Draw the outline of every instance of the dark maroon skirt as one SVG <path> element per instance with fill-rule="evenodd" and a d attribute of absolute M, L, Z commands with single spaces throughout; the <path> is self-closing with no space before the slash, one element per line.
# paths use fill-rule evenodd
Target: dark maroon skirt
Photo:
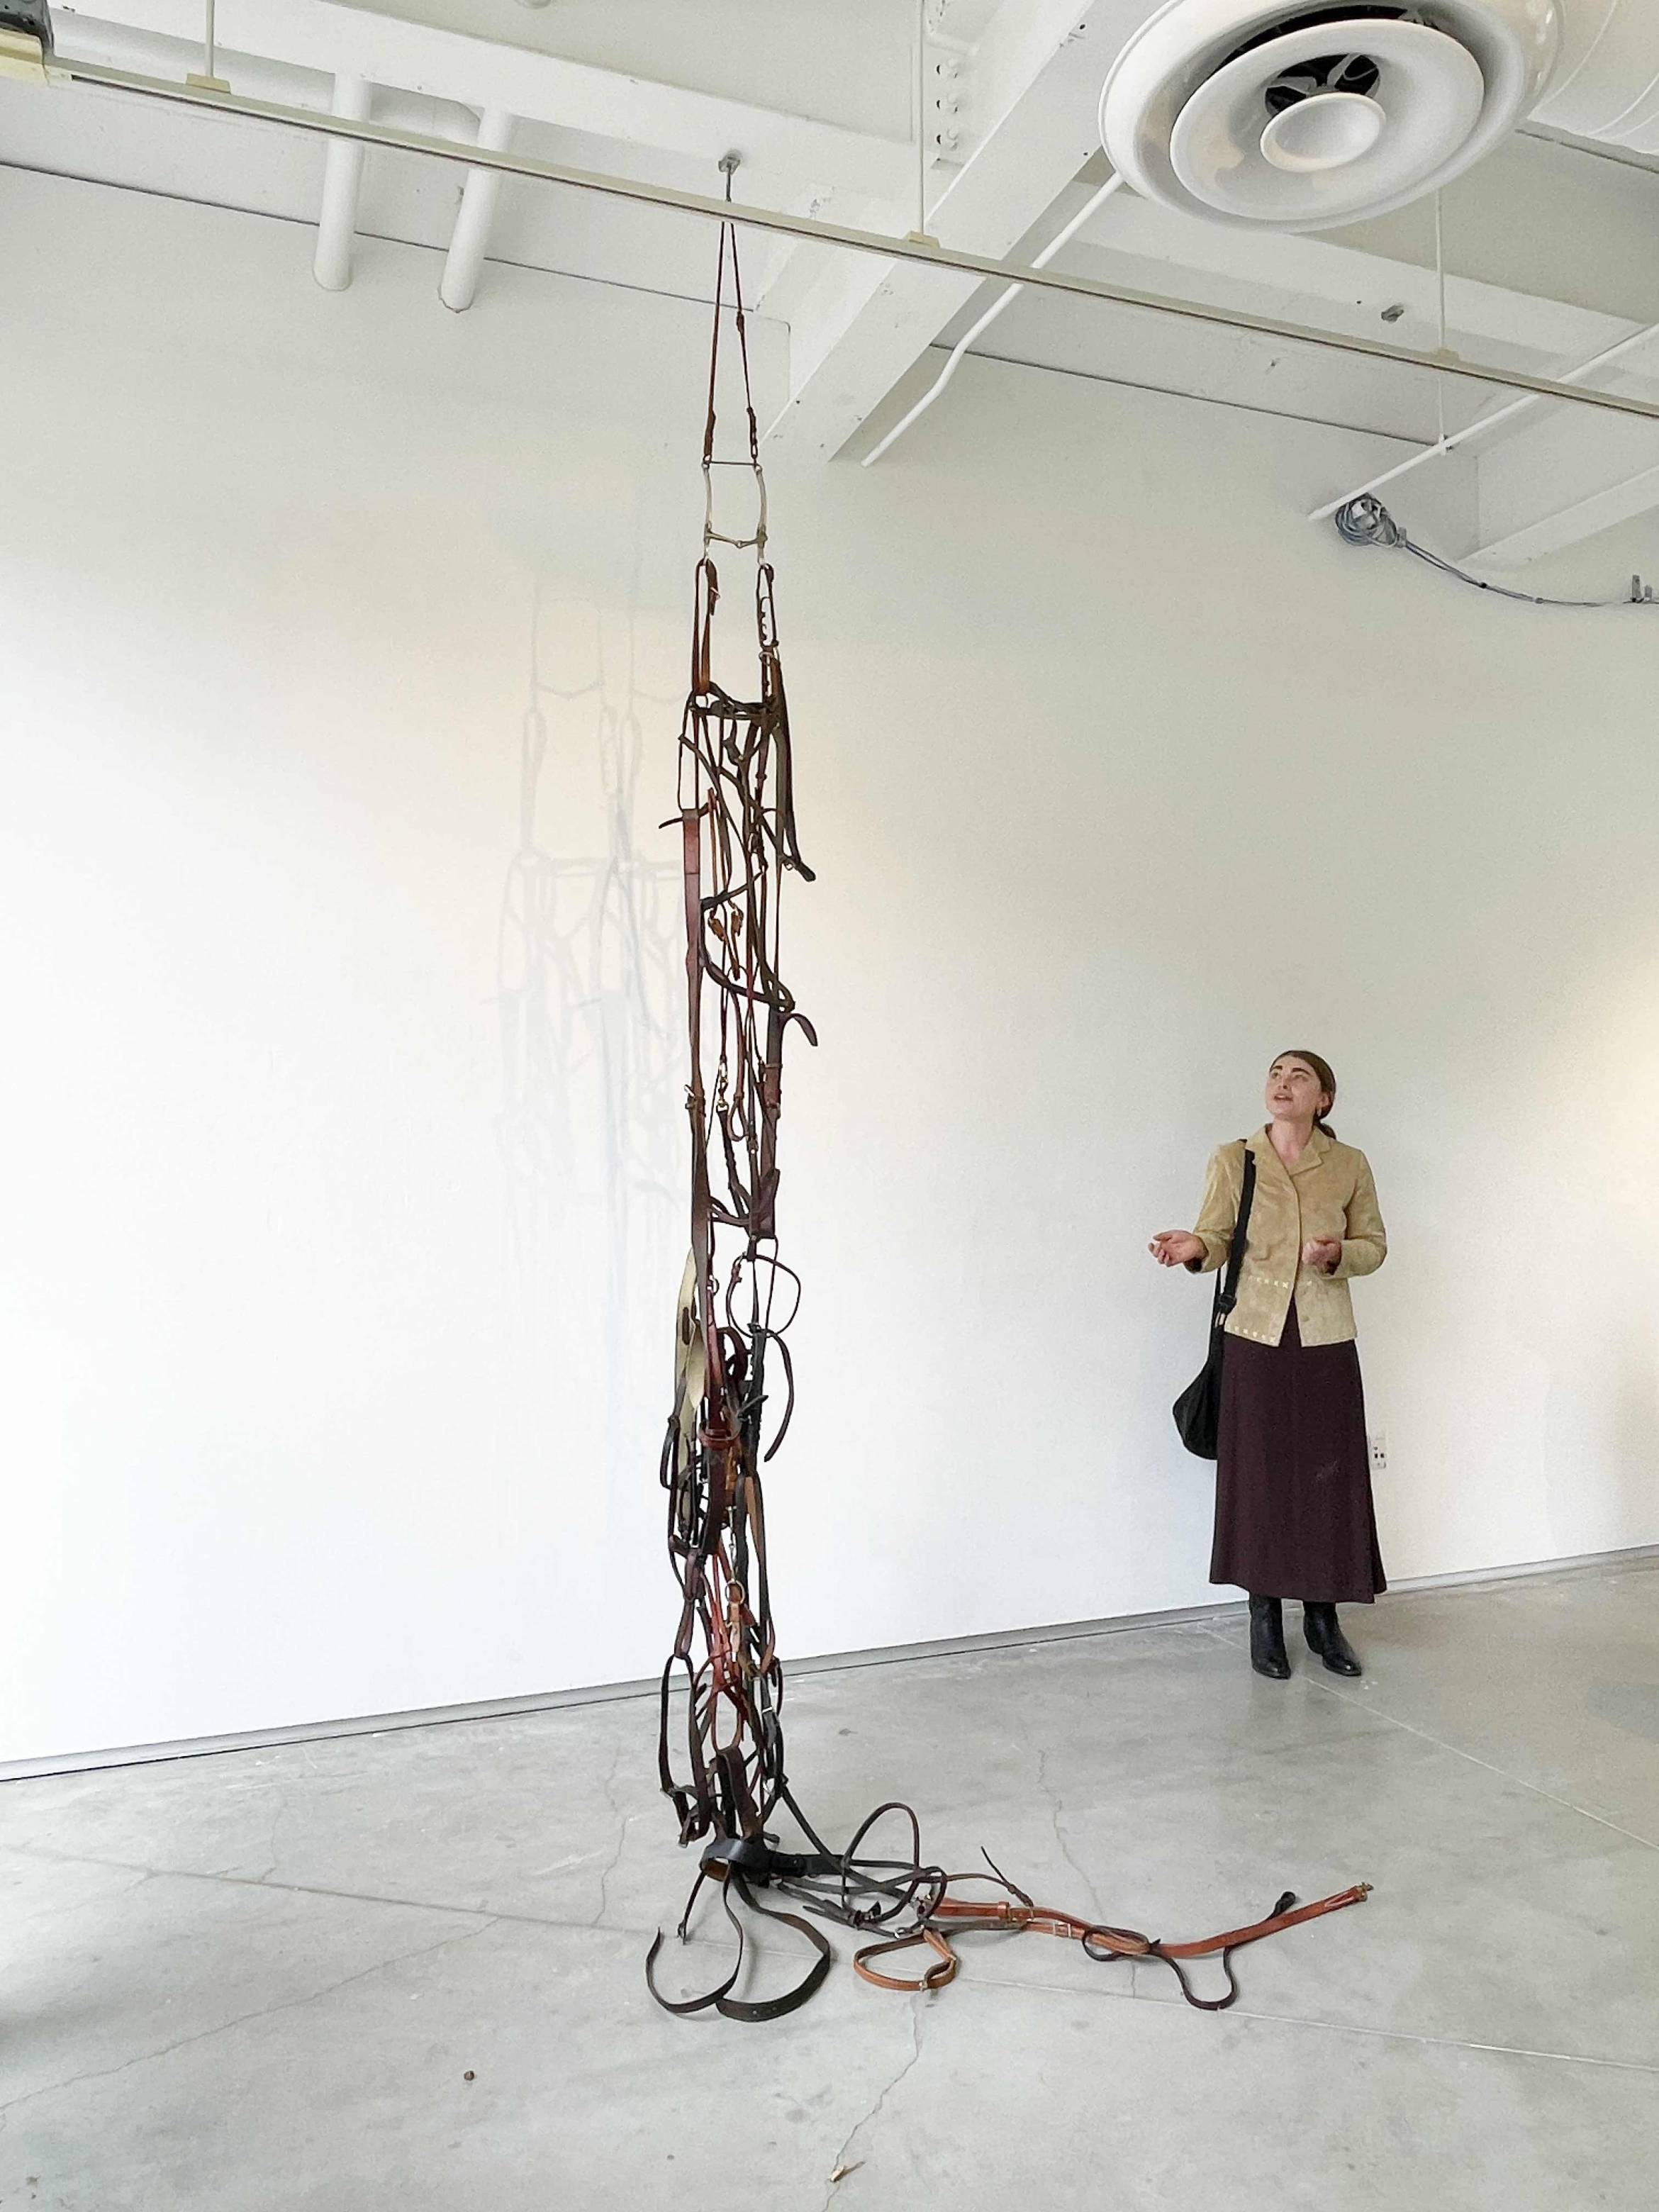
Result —
<path fill-rule="evenodd" d="M 1212 1583 L 1234 1584 L 1253 1594 L 1335 1603 L 1370 1602 L 1386 1586 L 1375 1522 L 1360 1368 L 1354 1342 L 1304 1347 L 1292 1301 L 1281 1340 L 1276 1347 L 1229 1335 L 1223 1359 Z"/>

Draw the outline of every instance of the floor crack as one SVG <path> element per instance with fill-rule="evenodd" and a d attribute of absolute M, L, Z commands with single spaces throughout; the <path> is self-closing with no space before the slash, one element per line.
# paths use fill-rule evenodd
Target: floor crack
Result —
<path fill-rule="evenodd" d="M 277 1847 L 277 1838 L 288 1809 L 288 1789 L 285 1782 L 279 1780 L 272 1784 L 276 1792 L 276 1802 L 266 1846 L 269 1863 L 262 1874 L 254 1878 L 260 1883 L 266 1883 L 276 1872 L 280 1861 Z"/>
<path fill-rule="evenodd" d="M 149 1881 L 203 1881 L 260 1891 L 382 1906 L 402 1911 L 411 1911 L 478 1917 L 563 1932 L 598 1932 L 646 1940 L 653 1931 L 649 1923 L 599 1929 L 592 1920 L 577 1920 L 523 1911 L 462 1905 L 423 1896 L 396 1895 L 323 1884 L 273 1881 L 267 1875 L 241 1875 L 181 1867 L 143 1868 L 132 1863 L 73 1853 L 53 1852 L 33 1844 L 4 1846 L 20 1855 L 60 1865 L 91 1865 L 131 1872 L 141 1878 L 136 1887 Z"/>
<path fill-rule="evenodd" d="M 1060 1817 L 1064 1808 L 1059 1794 L 1048 1778 L 1048 1751 L 1042 1749 L 1038 1753 L 1038 1784 L 1049 1800 L 1051 1823 L 1055 1838 L 1063 1857 L 1082 1884 L 1089 1899 L 1092 1923 L 1099 1924 L 1103 1918 L 1099 1899 L 1093 1881 L 1074 1856 L 1060 1825 Z"/>
<path fill-rule="evenodd" d="M 622 1765 L 623 1746 L 619 1743 L 604 1784 L 605 1794 L 613 1815 L 617 1820 L 617 1841 L 609 1862 L 601 1870 L 599 1877 L 599 1905 L 591 1924 L 597 1929 L 604 1922 L 608 1908 L 609 1883 L 618 1865 L 626 1845 L 629 1828 L 633 1816 L 623 1813 L 616 1798 L 615 1787 Z"/>
<path fill-rule="evenodd" d="M 9 2112 L 40 2098 L 88 2081 L 110 2078 L 139 2065 L 157 2062 L 189 2045 L 216 2037 L 249 2022 L 320 2002 L 343 1989 L 408 1961 L 471 1940 L 496 1924 L 494 1916 L 475 1927 L 380 1960 L 320 1989 L 264 2006 L 182 2038 L 158 2050 L 139 2053 L 115 2066 L 82 2072 L 26 2093 L 0 2106 L 0 2128 Z"/>
<path fill-rule="evenodd" d="M 878 2119 L 888 2101 L 920 2059 L 922 2046 L 921 2007 L 928 1992 L 918 1991 L 912 1996 L 910 2006 L 911 2051 L 866 2113 L 857 2121 L 842 2142 L 834 2160 L 823 2201 L 823 2212 L 829 2212 L 841 2179 L 848 2177 L 862 2161 L 850 2160 L 848 2155 L 859 2136 Z"/>

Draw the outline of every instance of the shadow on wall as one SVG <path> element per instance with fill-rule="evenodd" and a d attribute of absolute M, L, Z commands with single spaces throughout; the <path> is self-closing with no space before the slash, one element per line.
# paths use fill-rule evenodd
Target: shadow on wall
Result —
<path fill-rule="evenodd" d="M 1659 998 L 1659 944 L 1650 924 L 1597 912 L 1560 997 L 1561 1014 L 1546 1030 L 1529 1122 L 1546 1135 L 1532 1150 L 1534 1200 L 1520 1247 L 1524 1305 L 1548 1375 L 1543 1425 L 1549 1528 L 1563 1553 L 1611 1548 L 1651 1540 L 1659 1465 L 1659 1183 L 1654 1177 L 1650 1103 L 1659 1085 L 1659 1046 L 1651 1012 Z"/>
<path fill-rule="evenodd" d="M 501 1450 L 515 1492 L 528 1486 L 517 1536 L 546 1537 L 533 1500 L 561 1493 L 560 1546 L 602 1538 L 611 1485 L 645 1495 L 667 1352 L 641 1329 L 671 1299 L 679 1266 L 676 1250 L 684 1054 L 673 1016 L 683 968 L 678 867 L 640 855 L 641 775 L 647 754 L 647 829 L 662 812 L 659 752 L 667 763 L 678 700 L 640 689 L 635 617 L 592 605 L 550 600 L 538 583 L 531 622 L 529 694 L 520 732 L 516 839 L 503 885 L 496 957 L 501 1093 L 497 1135 L 506 1177 L 500 1329 L 505 1376 Z M 648 709 L 653 740 L 647 746 L 641 708 Z"/>
<path fill-rule="evenodd" d="M 1574 1356 L 1552 1364 L 1545 1407 L 1544 1435 L 1549 1527 L 1563 1553 L 1615 1548 L 1643 1541 L 1650 1524 L 1655 1480 L 1656 1383 L 1654 1351 L 1648 1316 L 1632 1313 L 1618 1292 L 1643 1266 L 1642 1255 L 1632 1254 L 1620 1286 L 1584 1279 L 1573 1310 L 1574 1334 L 1557 1339 Z"/>

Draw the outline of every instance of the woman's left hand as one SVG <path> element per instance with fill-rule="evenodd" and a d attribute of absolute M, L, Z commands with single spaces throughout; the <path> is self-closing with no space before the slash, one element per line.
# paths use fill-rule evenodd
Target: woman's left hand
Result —
<path fill-rule="evenodd" d="M 1316 1238 L 1307 1241 L 1303 1249 L 1301 1257 L 1304 1266 L 1328 1273 L 1340 1262 L 1342 1248 L 1340 1240 L 1327 1238 Z"/>

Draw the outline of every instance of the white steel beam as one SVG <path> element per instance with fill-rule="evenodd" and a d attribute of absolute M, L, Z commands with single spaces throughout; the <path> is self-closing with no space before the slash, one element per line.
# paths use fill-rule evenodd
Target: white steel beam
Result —
<path fill-rule="evenodd" d="M 1659 431 L 1616 417 L 1598 417 L 1586 426 L 1577 410 L 1563 409 L 1481 458 L 1477 467 L 1478 544 L 1468 550 L 1468 557 L 1496 567 L 1515 567 L 1582 542 L 1590 535 L 1634 518 L 1659 503 Z"/>
<path fill-rule="evenodd" d="M 932 239 L 890 236 L 631 177 L 592 171 L 367 121 L 360 123 L 318 110 L 220 93 L 196 82 L 154 78 L 60 56 L 52 74 L 61 82 L 98 86 L 166 106 L 243 118 L 312 136 L 340 137 L 465 167 L 476 166 L 644 206 L 676 210 L 745 230 L 794 237 L 938 273 L 1017 283 L 1025 288 L 1130 307 L 1163 319 L 1253 333 L 1330 354 L 1396 365 L 1462 383 L 1492 386 L 1574 402 L 1577 406 L 1659 422 L 1659 402 L 1634 395 L 1578 387 L 1507 367 L 1423 354 L 1414 349 L 1118 285 L 1014 260 L 1003 261 Z"/>
<path fill-rule="evenodd" d="M 1397 464 L 1346 494 L 1340 495 L 1309 514 L 1308 521 L 1316 525 L 1332 518 L 1340 509 L 1363 495 L 1375 493 L 1427 462 L 1446 456 L 1475 437 L 1488 438 L 1494 430 L 1542 404 L 1534 395 L 1524 395 L 1492 411 L 1480 416 L 1459 429 L 1438 438 L 1431 448 Z M 1649 347 L 1659 335 L 1659 326 L 1650 325 L 1638 330 L 1562 374 L 1563 382 L 1583 382 L 1613 362 Z"/>
<path fill-rule="evenodd" d="M 763 177 L 847 188 L 897 200 L 914 173 L 914 150 L 901 142 L 438 27 L 341 0 L 216 0 L 219 69 L 234 84 L 239 52 L 331 76 L 347 75 L 483 110 L 495 109 L 581 132 L 695 156 L 714 166 L 726 150 L 741 151 L 747 169 Z M 78 16 L 193 43 L 200 49 L 203 0 L 94 0 L 84 9 L 55 9 L 58 46 L 72 58 Z"/>
<path fill-rule="evenodd" d="M 1006 313 L 1020 294 L 1022 287 L 1013 284 L 1002 288 L 956 344 L 935 380 L 908 411 L 862 459 L 862 466 L 872 466 L 944 395 L 961 362 L 976 341 Z M 1103 201 L 1123 188 L 1123 178 L 1115 173 L 1096 190 L 1047 246 L 1032 257 L 1033 267 L 1046 267 L 1095 214 Z"/>
<path fill-rule="evenodd" d="M 1146 0 L 1003 0 L 972 58 L 971 85 L 975 123 L 974 151 L 928 209 L 928 228 L 944 244 L 998 258 L 1006 254 L 1038 221 L 1098 148 L 1097 111 L 1102 83 L 1123 38 L 1144 18 Z M 767 433 L 771 444 L 825 456 L 838 451 L 973 294 L 973 284 L 909 267 L 851 264 L 838 258 L 828 264 L 791 319 L 791 400 Z"/>
<path fill-rule="evenodd" d="M 1317 302 L 1321 319 L 1361 334 L 1385 328 L 1393 337 L 1431 349 L 1438 343 L 1435 268 L 1338 243 L 1328 237 L 1229 229 L 1124 193 L 1115 199 L 1079 236 L 1068 264 L 1145 285 L 1159 265 L 1180 269 L 1192 290 L 1215 302 L 1305 314 Z M 1448 272 L 1446 285 L 1448 327 L 1453 341 L 1478 341 L 1484 357 L 1536 362 L 1581 359 L 1622 339 L 1637 326 L 1630 319 L 1535 293 Z M 1405 311 L 1380 322 L 1383 307 Z"/>
<path fill-rule="evenodd" d="M 1659 465 L 1654 465 L 1558 509 L 1528 526 L 1475 550 L 1468 558 L 1496 568 L 1513 568 L 1567 548 L 1659 507 Z"/>

